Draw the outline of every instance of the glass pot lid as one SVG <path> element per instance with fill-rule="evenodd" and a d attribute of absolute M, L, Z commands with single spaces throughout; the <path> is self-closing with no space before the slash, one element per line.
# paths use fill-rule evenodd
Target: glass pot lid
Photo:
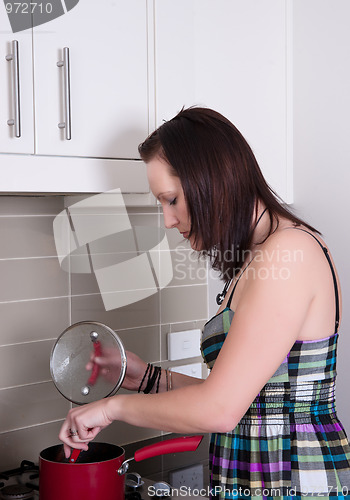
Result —
<path fill-rule="evenodd" d="M 68 400 L 79 405 L 92 402 L 115 394 L 120 387 L 124 379 L 126 371 L 126 356 L 123 344 L 117 334 L 109 327 L 101 323 L 93 321 L 86 321 L 72 324 L 59 336 L 52 349 L 50 360 L 50 369 L 53 382 L 60 393 Z M 92 362 L 94 356 L 101 358 L 102 364 L 98 365 Z"/>

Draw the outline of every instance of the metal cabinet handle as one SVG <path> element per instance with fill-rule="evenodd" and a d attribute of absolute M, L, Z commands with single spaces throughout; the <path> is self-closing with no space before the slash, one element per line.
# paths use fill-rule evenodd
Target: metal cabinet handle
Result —
<path fill-rule="evenodd" d="M 66 140 L 71 140 L 71 112 L 70 89 L 70 67 L 69 48 L 64 46 L 63 53 L 63 61 L 58 61 L 57 64 L 58 67 L 64 67 L 64 87 L 65 105 L 64 103 L 65 111 L 65 118 L 64 116 L 65 121 L 58 124 L 59 129 L 65 128 L 65 136 Z"/>
<path fill-rule="evenodd" d="M 21 131 L 20 108 L 20 96 L 19 73 L 19 58 L 18 41 L 13 39 L 12 44 L 12 53 L 6 56 L 6 61 L 12 61 L 12 76 L 13 88 L 14 110 L 15 115 L 14 119 L 9 119 L 6 123 L 10 126 L 15 126 L 15 137 L 21 137 Z"/>

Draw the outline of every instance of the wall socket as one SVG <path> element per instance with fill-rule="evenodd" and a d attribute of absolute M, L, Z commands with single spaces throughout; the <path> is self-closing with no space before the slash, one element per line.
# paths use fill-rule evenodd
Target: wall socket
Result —
<path fill-rule="evenodd" d="M 186 488 L 197 489 L 202 489 L 204 486 L 204 472 L 202 464 L 198 464 L 191 466 L 182 468 L 169 471 L 169 482 L 173 489 L 180 489 L 181 486 L 185 486 Z"/>
<path fill-rule="evenodd" d="M 203 378 L 202 375 L 202 364 L 200 363 L 191 363 L 193 364 L 188 364 L 179 366 L 175 366 L 171 367 L 171 371 L 174 372 L 182 374 L 191 376 L 197 378 Z"/>

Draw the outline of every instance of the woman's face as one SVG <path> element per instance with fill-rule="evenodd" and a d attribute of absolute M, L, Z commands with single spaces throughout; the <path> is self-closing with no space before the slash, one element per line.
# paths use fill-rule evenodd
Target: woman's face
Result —
<path fill-rule="evenodd" d="M 147 175 L 151 190 L 154 195 L 160 202 L 163 209 L 164 223 L 166 228 L 177 228 L 184 238 L 189 239 L 192 248 L 194 249 L 194 236 L 188 237 L 190 231 L 191 225 L 190 219 L 184 194 L 179 177 L 172 175 L 169 165 L 163 160 L 158 157 L 156 157 L 147 164 Z"/>

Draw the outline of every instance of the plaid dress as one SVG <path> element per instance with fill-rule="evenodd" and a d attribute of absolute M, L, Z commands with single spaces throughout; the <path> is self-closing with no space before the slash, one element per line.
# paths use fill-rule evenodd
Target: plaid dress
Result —
<path fill-rule="evenodd" d="M 338 337 L 339 307 L 337 302 L 336 332 L 325 339 L 310 341 L 296 341 L 285 359 L 257 396 L 238 424 L 230 433 L 212 433 L 209 452 L 211 491 L 211 497 L 235 499 L 236 498 L 272 499 L 337 498 L 350 500 L 350 446 L 344 429 L 336 414 L 335 399 L 336 357 Z M 201 351 L 208 368 L 212 368 L 228 332 L 234 313 L 230 308 L 233 291 L 228 304 L 223 311 L 207 322 L 203 329 Z M 338 295 L 335 281 L 335 290 Z"/>

